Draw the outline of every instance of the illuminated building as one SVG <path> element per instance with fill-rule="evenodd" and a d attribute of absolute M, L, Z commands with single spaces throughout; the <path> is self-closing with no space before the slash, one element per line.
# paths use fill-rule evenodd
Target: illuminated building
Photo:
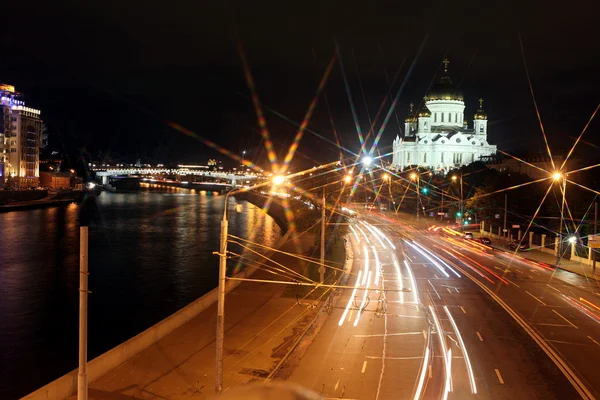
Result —
<path fill-rule="evenodd" d="M 0 84 L 0 160 L 3 164 L 2 173 L 6 178 L 5 182 L 12 186 L 18 187 L 39 186 L 39 152 L 41 136 L 41 128 L 40 111 L 26 106 L 22 94 L 16 92 L 14 86 L 4 84 Z"/>
<path fill-rule="evenodd" d="M 393 143 L 393 154 L 392 167 L 399 170 L 415 165 L 445 173 L 451 169 L 466 165 L 485 157 L 496 154 L 496 146 L 488 144 L 487 137 L 487 116 L 483 109 L 483 99 L 479 100 L 479 109 L 474 117 L 473 128 L 469 128 L 467 123 L 464 119 L 465 104 L 462 93 L 454 87 L 448 73 L 448 59 L 444 63 L 444 74 L 439 83 L 427 94 L 423 108 L 416 115 L 411 103 L 410 113 L 405 120 L 405 133 L 403 138 L 397 136 Z"/>

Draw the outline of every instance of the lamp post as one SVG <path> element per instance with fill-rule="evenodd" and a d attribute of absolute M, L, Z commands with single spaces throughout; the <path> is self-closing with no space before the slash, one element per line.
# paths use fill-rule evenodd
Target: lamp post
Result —
<path fill-rule="evenodd" d="M 559 231 L 556 255 L 556 265 L 558 266 L 562 257 L 561 258 L 562 250 L 562 235 L 564 214 L 564 210 L 566 191 L 566 177 L 562 175 L 559 171 L 553 174 L 553 178 L 555 182 L 562 182 L 561 192 L 562 190 L 562 197 L 560 217 L 559 224 Z"/>
<path fill-rule="evenodd" d="M 460 204 L 459 208 L 460 212 L 460 222 L 462 227 L 464 217 L 463 202 L 463 179 L 462 170 L 459 177 L 455 176 L 457 175 L 452 176 L 452 181 L 455 181 L 459 180 L 460 188 Z"/>
<path fill-rule="evenodd" d="M 226 277 L 227 243 L 228 229 L 227 204 L 229 196 L 238 191 L 229 191 L 225 197 L 223 215 L 221 223 L 219 254 L 219 276 L 217 314 L 216 347 L 216 358 L 215 391 L 219 395 L 223 389 L 223 364 L 224 332 L 225 291 Z M 286 177 L 279 175 L 273 176 L 272 183 L 277 186 L 284 183 Z M 269 182 L 254 185 L 253 189 L 268 184 Z"/>
<path fill-rule="evenodd" d="M 246 151 L 247 150 L 243 150 L 242 152 L 241 165 L 244 166 L 244 162 Z"/>
<path fill-rule="evenodd" d="M 410 175 L 411 179 L 412 179 L 416 181 L 417 191 L 417 196 L 416 215 L 416 220 L 418 223 L 419 219 L 419 216 L 420 212 L 419 207 L 420 209 L 420 181 L 419 176 L 417 173 L 413 173 Z"/>

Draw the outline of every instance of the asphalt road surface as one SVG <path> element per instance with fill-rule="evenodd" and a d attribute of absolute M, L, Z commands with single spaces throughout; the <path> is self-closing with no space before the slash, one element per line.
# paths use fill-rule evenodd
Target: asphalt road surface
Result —
<path fill-rule="evenodd" d="M 332 313 L 288 379 L 320 393 L 324 398 L 351 399 L 429 398 L 550 399 L 598 398 L 600 379 L 596 379 L 595 360 L 600 360 L 600 307 L 596 299 L 600 294 L 597 284 L 580 277 L 466 241 L 452 232 L 420 230 L 378 214 L 370 214 L 352 221 L 350 237 L 353 255 L 353 272 L 348 284 L 355 289 L 345 289 Z"/>

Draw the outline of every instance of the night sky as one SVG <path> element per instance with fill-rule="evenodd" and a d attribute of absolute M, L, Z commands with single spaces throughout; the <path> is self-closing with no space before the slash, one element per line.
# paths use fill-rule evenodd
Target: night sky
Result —
<path fill-rule="evenodd" d="M 543 142 L 527 80 L 519 42 L 521 36 L 535 94 L 549 139 L 554 149 L 567 148 L 580 132 L 600 100 L 600 46 L 596 24 L 600 16 L 597 1 L 546 2 L 542 1 L 508 1 L 482 2 L 461 0 L 409 2 L 389 1 L 300 1 L 189 1 L 159 2 L 116 1 L 76 2 L 13 2 L 3 5 L 0 66 L 0 79 L 27 94 L 29 104 L 39 108 L 49 129 L 51 146 L 75 155 L 83 147 L 89 156 L 110 155 L 116 160 L 127 161 L 140 158 L 147 162 L 204 162 L 216 154 L 201 142 L 168 127 L 164 121 L 174 121 L 238 154 L 244 149 L 258 162 L 265 157 L 236 44 L 244 48 L 263 104 L 296 121 L 301 121 L 334 50 L 334 40 L 338 41 L 354 101 L 364 132 L 391 87 L 387 82 L 402 68 L 391 90 L 394 95 L 406 78 L 396 115 L 402 123 L 411 100 L 418 105 L 431 83 L 438 80 L 443 57 L 450 58 L 450 75 L 465 93 L 467 119 L 471 120 L 481 96 L 489 119 L 489 141 L 505 151 L 543 151 Z M 357 152 L 358 142 L 339 64 L 335 65 L 326 88 L 329 108 L 321 97 L 310 126 L 325 138 L 306 133 L 295 161 L 297 167 L 328 161 L 337 156 L 329 111 L 345 146 Z M 293 140 L 295 125 L 267 111 L 267 122 L 279 152 Z M 594 121 L 578 153 L 583 157 L 593 155 L 599 144 L 600 122 Z M 399 129 L 394 115 L 381 141 L 380 150 L 387 153 Z M 424 41 L 423 50 L 417 60 L 418 49 Z M 411 75 L 406 74 L 414 61 Z"/>

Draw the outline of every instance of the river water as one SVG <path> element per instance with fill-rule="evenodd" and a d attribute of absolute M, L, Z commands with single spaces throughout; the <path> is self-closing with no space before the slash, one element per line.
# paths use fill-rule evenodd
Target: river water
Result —
<path fill-rule="evenodd" d="M 92 214 L 89 226 L 89 333 L 89 360 L 128 339 L 171 314 L 215 287 L 218 279 L 218 260 L 211 252 L 217 251 L 224 196 L 203 192 L 197 193 L 184 189 L 170 188 L 160 192 L 151 190 L 134 193 L 103 193 L 97 200 L 98 207 Z M 0 399 L 19 398 L 76 368 L 78 362 L 79 206 L 73 205 L 67 207 L 5 213 L 0 215 Z M 229 199 L 229 233 L 267 245 L 274 245 L 282 233 L 276 223 L 255 206 L 241 201 L 242 211 L 236 212 L 233 199 Z"/>

